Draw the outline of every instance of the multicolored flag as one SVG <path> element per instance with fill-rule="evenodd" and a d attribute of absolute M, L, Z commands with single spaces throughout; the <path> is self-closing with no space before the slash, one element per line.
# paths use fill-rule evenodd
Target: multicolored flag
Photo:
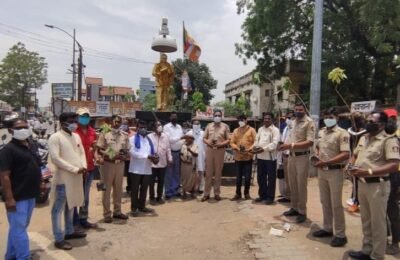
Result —
<path fill-rule="evenodd" d="M 198 61 L 201 54 L 201 49 L 197 43 L 195 41 L 188 33 L 186 30 L 184 24 L 183 27 L 183 34 L 184 50 L 184 57 L 192 61 Z"/>

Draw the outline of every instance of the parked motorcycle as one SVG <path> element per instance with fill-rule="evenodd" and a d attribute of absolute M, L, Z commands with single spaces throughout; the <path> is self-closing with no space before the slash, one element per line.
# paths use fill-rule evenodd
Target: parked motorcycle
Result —
<path fill-rule="evenodd" d="M 38 197 L 36 198 L 36 202 L 37 204 L 41 204 L 46 203 L 49 197 L 50 192 L 51 188 L 51 179 L 53 176 L 50 170 L 47 165 L 48 153 L 48 147 L 47 140 L 43 138 L 39 138 L 35 141 L 38 146 L 38 152 L 43 166 L 41 168 L 41 173 L 42 175 L 40 189 L 40 193 Z"/>

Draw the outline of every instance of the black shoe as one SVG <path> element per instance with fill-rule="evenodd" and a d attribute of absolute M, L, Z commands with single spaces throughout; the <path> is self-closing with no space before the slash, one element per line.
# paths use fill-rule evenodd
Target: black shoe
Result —
<path fill-rule="evenodd" d="M 169 200 L 173 197 L 172 196 L 165 195 L 165 200 Z"/>
<path fill-rule="evenodd" d="M 346 237 L 340 238 L 335 236 L 331 241 L 330 244 L 332 247 L 343 247 L 346 243 L 347 245 L 347 239 Z"/>
<path fill-rule="evenodd" d="M 105 223 L 112 223 L 113 221 L 114 220 L 110 217 L 105 217 L 104 220 Z"/>
<path fill-rule="evenodd" d="M 300 214 L 296 217 L 296 223 L 300 224 L 301 223 L 305 222 L 307 218 L 306 215 Z"/>
<path fill-rule="evenodd" d="M 105 184 L 100 182 L 98 183 L 96 183 L 97 190 L 100 191 L 105 191 L 106 189 Z"/>
<path fill-rule="evenodd" d="M 273 205 L 274 203 L 274 201 L 272 200 L 266 200 L 265 204 L 268 205 Z"/>
<path fill-rule="evenodd" d="M 203 196 L 201 200 L 201 202 L 204 202 L 210 199 L 210 196 Z"/>
<path fill-rule="evenodd" d="M 162 198 L 158 198 L 156 199 L 157 203 L 162 204 L 166 203 L 165 202 Z"/>
<path fill-rule="evenodd" d="M 142 208 L 144 209 L 139 209 L 140 212 L 145 213 L 151 213 L 155 210 L 148 208 Z"/>
<path fill-rule="evenodd" d="M 200 195 L 204 193 L 204 191 L 199 190 L 198 192 Z"/>
<path fill-rule="evenodd" d="M 86 237 L 86 233 L 78 232 L 73 232 L 75 233 L 65 235 L 64 238 L 66 240 L 79 239 L 84 238 Z"/>
<path fill-rule="evenodd" d="M 130 212 L 130 216 L 133 217 L 137 217 L 141 214 L 140 213 L 138 209 L 134 209 Z"/>
<path fill-rule="evenodd" d="M 298 216 L 301 214 L 299 213 L 295 210 L 296 209 L 290 208 L 291 209 L 283 213 L 284 216 Z"/>
<path fill-rule="evenodd" d="M 129 218 L 127 215 L 121 213 L 117 215 L 113 215 L 113 218 L 117 219 L 126 220 Z"/>
<path fill-rule="evenodd" d="M 93 223 L 91 223 L 87 221 L 83 223 L 81 223 L 82 228 L 87 229 L 97 229 L 98 227 L 98 225 Z"/>
<path fill-rule="evenodd" d="M 220 201 L 221 199 L 222 198 L 218 195 L 215 195 L 214 198 L 216 201 Z"/>
<path fill-rule="evenodd" d="M 72 248 L 71 244 L 64 240 L 63 241 L 57 242 L 54 243 L 54 245 L 57 249 L 66 250 L 71 250 Z"/>
<path fill-rule="evenodd" d="M 365 254 L 361 251 L 351 251 L 350 253 L 349 251 L 349 256 L 354 259 L 365 260 L 369 260 L 371 259 L 369 255 Z"/>
<path fill-rule="evenodd" d="M 245 200 L 251 200 L 252 199 L 250 195 L 249 194 L 245 194 L 245 198 L 244 196 Z"/>
<path fill-rule="evenodd" d="M 155 202 L 156 200 L 156 198 L 152 197 L 150 198 L 149 199 L 150 202 Z"/>
<path fill-rule="evenodd" d="M 320 229 L 320 230 L 313 232 L 312 236 L 313 235 L 315 237 L 320 237 L 318 238 L 327 237 L 332 237 L 333 235 L 333 233 L 331 232 L 325 231 L 327 230 Z"/>
<path fill-rule="evenodd" d="M 259 203 L 263 202 L 264 200 L 261 198 L 256 198 L 254 201 L 254 202 Z"/>
<path fill-rule="evenodd" d="M 241 195 L 236 194 L 231 200 L 232 201 L 236 201 L 242 199 Z"/>
<path fill-rule="evenodd" d="M 277 202 L 282 203 L 289 203 L 292 201 L 289 199 L 284 197 L 279 199 L 278 198 Z"/>

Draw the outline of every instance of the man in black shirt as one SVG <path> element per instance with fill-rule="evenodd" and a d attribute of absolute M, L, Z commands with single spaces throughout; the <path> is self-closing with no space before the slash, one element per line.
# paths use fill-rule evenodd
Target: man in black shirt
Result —
<path fill-rule="evenodd" d="M 3 187 L 3 192 L 9 225 L 7 249 L 5 259 L 30 259 L 29 240 L 27 230 L 33 210 L 35 206 L 35 199 L 40 193 L 41 172 L 36 155 L 31 151 L 29 143 L 27 140 L 32 134 L 26 121 L 22 119 L 16 119 L 9 130 L 13 138 L 0 152 L 0 180 Z"/>

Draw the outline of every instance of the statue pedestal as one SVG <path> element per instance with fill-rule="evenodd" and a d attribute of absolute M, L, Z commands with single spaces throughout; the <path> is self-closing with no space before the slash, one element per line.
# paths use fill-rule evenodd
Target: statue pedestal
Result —
<path fill-rule="evenodd" d="M 136 111 L 136 119 L 138 119 L 146 121 L 147 122 L 154 121 L 157 119 L 154 117 L 154 113 L 158 120 L 160 120 L 163 124 L 169 121 L 171 113 L 172 112 L 160 112 L 144 111 Z M 178 122 L 181 123 L 187 121 L 191 122 L 192 118 L 192 113 L 188 112 L 176 112 L 177 114 Z"/>

